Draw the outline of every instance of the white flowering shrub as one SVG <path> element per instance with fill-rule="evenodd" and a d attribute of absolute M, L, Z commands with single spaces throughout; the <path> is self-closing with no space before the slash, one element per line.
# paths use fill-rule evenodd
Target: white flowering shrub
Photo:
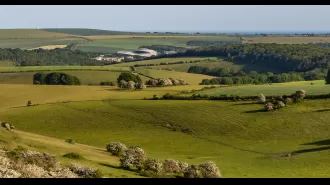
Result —
<path fill-rule="evenodd" d="M 146 160 L 146 155 L 143 149 L 139 147 L 132 147 L 130 148 L 129 148 L 120 155 L 120 166 L 127 169 L 128 168 L 135 167 L 139 170 L 142 170 L 143 168 L 144 161 Z"/>
<path fill-rule="evenodd" d="M 152 171 L 158 174 L 162 172 L 163 172 L 163 163 L 156 159 L 146 159 L 144 162 L 144 170 L 151 171 Z"/>
<path fill-rule="evenodd" d="M 76 164 L 73 164 L 69 167 L 71 171 L 80 177 L 85 178 L 101 178 L 102 176 L 102 174 L 98 169 L 90 168 Z"/>
<path fill-rule="evenodd" d="M 200 172 L 199 167 L 195 165 L 191 165 L 191 167 L 190 165 L 184 173 L 184 178 L 200 178 L 201 176 Z"/>
<path fill-rule="evenodd" d="M 209 162 L 203 163 L 199 165 L 199 169 L 202 176 L 202 177 L 207 178 L 221 178 L 220 170 L 219 169 L 214 162 L 210 161 Z"/>
<path fill-rule="evenodd" d="M 127 148 L 125 144 L 118 142 L 112 142 L 107 145 L 106 146 L 107 151 L 111 153 L 112 155 L 119 156 L 120 153 L 125 151 L 126 149 L 127 151 Z"/>
<path fill-rule="evenodd" d="M 186 172 L 189 166 L 188 163 L 179 161 L 178 164 L 180 168 L 180 172 L 182 173 Z"/>
<path fill-rule="evenodd" d="M 164 170 L 167 173 L 181 173 L 182 171 L 180 165 L 179 167 L 179 162 L 173 159 L 166 159 L 163 164 Z"/>
<path fill-rule="evenodd" d="M 127 88 L 132 89 L 136 88 L 135 87 L 135 82 L 133 81 L 128 81 L 127 86 Z"/>
<path fill-rule="evenodd" d="M 264 104 L 266 101 L 266 97 L 262 94 L 261 93 L 258 97 L 258 103 Z"/>

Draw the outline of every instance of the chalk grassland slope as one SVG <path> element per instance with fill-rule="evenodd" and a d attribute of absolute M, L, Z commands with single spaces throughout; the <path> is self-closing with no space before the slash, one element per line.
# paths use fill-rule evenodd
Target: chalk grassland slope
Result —
<path fill-rule="evenodd" d="M 182 79 L 186 80 L 189 84 L 194 85 L 198 85 L 204 79 L 210 79 L 215 77 L 199 74 L 188 73 L 182 72 L 168 71 L 164 70 L 160 70 L 141 68 L 137 68 L 136 71 L 140 74 L 141 74 L 154 78 L 165 78 Z"/>
<path fill-rule="evenodd" d="M 35 39 L 54 38 L 65 38 L 73 36 L 73 35 L 70 34 L 58 33 L 49 32 L 41 30 L 33 29 L 0 29 L 0 39 Z"/>
<path fill-rule="evenodd" d="M 155 95 L 162 96 L 167 93 L 174 94 L 179 94 L 184 90 L 189 91 L 194 89 L 196 90 L 201 89 L 206 86 L 195 85 L 183 86 L 176 86 L 162 87 L 148 88 L 141 91 L 129 90 L 122 90 L 116 87 L 104 86 L 79 86 L 37 85 L 4 84 L 0 84 L 0 102 L 1 100 L 0 108 L 12 107 L 17 106 L 26 106 L 27 101 L 31 100 L 33 104 L 56 103 L 56 102 L 71 101 L 99 100 L 109 99 L 136 99 L 151 98 Z"/>
<path fill-rule="evenodd" d="M 41 46 L 36 48 L 32 48 L 28 50 L 40 49 L 51 50 L 59 48 L 64 48 L 68 45 L 47 45 L 45 46 Z"/>
<path fill-rule="evenodd" d="M 327 177 L 330 171 L 328 164 L 330 160 L 327 156 L 329 155 L 329 132 L 328 121 L 330 116 L 327 112 L 330 108 L 329 100 L 311 101 L 306 101 L 297 106 L 293 105 L 274 112 L 259 112 L 263 105 L 253 104 L 243 104 L 235 102 L 213 101 L 185 101 L 120 100 L 109 102 L 80 102 L 64 104 L 46 105 L 5 110 L 0 112 L 0 118 L 14 124 L 18 129 L 63 139 L 70 137 L 80 143 L 102 147 L 110 141 L 118 141 L 131 145 L 138 145 L 145 149 L 148 155 L 160 159 L 172 158 L 195 164 L 210 160 L 215 161 L 220 168 L 224 177 Z M 299 153 L 289 158 L 271 157 L 275 155 L 293 152 Z M 172 128 L 177 128 L 174 132 Z"/>
<path fill-rule="evenodd" d="M 72 144 L 66 143 L 63 139 L 59 139 L 26 132 L 16 130 L 8 131 L 3 128 L 0 128 L 0 138 L 1 142 L 0 146 L 8 148 L 13 149 L 18 146 L 22 146 L 33 151 L 46 152 L 56 156 L 59 161 L 63 164 L 77 163 L 83 165 L 87 166 L 101 170 L 104 175 L 108 177 L 141 177 L 132 172 L 123 170 L 115 168 L 110 168 L 104 165 L 118 166 L 119 162 L 118 158 L 110 155 L 105 151 L 105 147 L 100 148 L 76 143 L 77 144 Z M 79 154 L 85 159 L 79 159 L 79 160 L 64 158 L 63 155 L 71 152 Z"/>
<path fill-rule="evenodd" d="M 156 45 L 167 45 L 183 47 L 187 47 L 186 44 L 188 41 L 195 40 L 205 40 L 228 41 L 237 40 L 237 37 L 217 36 L 160 36 L 145 36 L 141 37 L 135 36 L 96 36 L 92 37 L 85 37 L 87 38 L 95 40 L 95 41 L 88 43 L 78 45 L 77 48 L 83 51 L 96 51 L 112 53 L 116 52 L 120 50 L 132 50 L 137 49 L 141 46 Z"/>
<path fill-rule="evenodd" d="M 87 70 L 106 71 L 114 71 L 121 72 L 130 71 L 130 68 L 128 67 L 124 67 L 106 66 L 26 66 L 22 67 L 1 67 L 0 69 L 0 73 L 9 72 L 22 72 L 47 71 L 51 71 L 70 70 Z"/>
<path fill-rule="evenodd" d="M 288 44 L 302 44 L 313 43 L 326 42 L 330 42 L 330 37 L 308 37 L 296 36 L 292 37 L 284 36 L 271 36 L 265 37 L 257 36 L 255 37 L 244 37 L 244 39 L 243 43 L 269 43 Z"/>
<path fill-rule="evenodd" d="M 82 85 L 99 85 L 101 81 L 102 82 L 109 81 L 117 81 L 118 76 L 122 73 L 121 72 L 105 71 L 58 71 L 56 72 L 61 72 L 75 76 L 77 76 L 80 80 Z M 17 73 L 0 73 L 0 84 L 32 84 L 33 82 L 33 75 L 37 72 L 19 72 Z M 149 79 L 149 78 L 142 76 L 140 76 L 143 81 L 145 81 Z M 49 71 L 45 71 L 45 73 L 49 73 Z"/>
<path fill-rule="evenodd" d="M 315 81 L 305 81 L 297 82 L 279 83 L 259 85 L 246 85 L 236 86 L 220 87 L 199 92 L 197 93 L 202 95 L 206 94 L 211 96 L 228 95 L 251 96 L 256 96 L 261 93 L 265 95 L 290 95 L 296 91 L 300 89 L 305 90 L 307 94 L 326 94 L 330 93 L 330 86 L 325 84 L 325 80 L 319 80 Z M 185 95 L 192 95 L 196 92 L 188 94 L 182 94 Z"/>

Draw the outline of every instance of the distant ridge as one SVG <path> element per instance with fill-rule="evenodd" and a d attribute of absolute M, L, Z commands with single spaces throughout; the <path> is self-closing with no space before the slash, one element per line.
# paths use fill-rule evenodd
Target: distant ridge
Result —
<path fill-rule="evenodd" d="M 138 32 L 132 32 L 116 31 L 104 30 L 96 29 L 78 28 L 46 28 L 44 29 L 40 29 L 42 30 L 50 32 L 64 33 L 67 34 L 85 36 L 103 35 L 122 35 L 135 34 Z"/>

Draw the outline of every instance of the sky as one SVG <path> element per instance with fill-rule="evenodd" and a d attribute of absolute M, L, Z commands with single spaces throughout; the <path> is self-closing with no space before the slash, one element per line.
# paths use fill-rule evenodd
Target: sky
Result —
<path fill-rule="evenodd" d="M 120 31 L 163 31 L 186 32 L 330 32 L 330 5 L 275 5 L 239 5 L 23 5 L 0 5 L 0 29 L 25 28 L 87 28 Z"/>

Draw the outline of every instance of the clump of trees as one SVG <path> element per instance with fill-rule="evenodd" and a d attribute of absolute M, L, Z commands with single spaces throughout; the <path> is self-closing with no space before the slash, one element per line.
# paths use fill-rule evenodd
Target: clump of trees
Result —
<path fill-rule="evenodd" d="M 107 151 L 114 155 L 119 156 L 120 162 L 120 166 L 125 169 L 136 169 L 141 172 L 152 172 L 158 175 L 175 174 L 180 174 L 187 178 L 220 178 L 222 177 L 219 169 L 214 162 L 210 161 L 199 165 L 190 165 L 184 162 L 171 159 L 167 159 L 163 161 L 153 158 L 148 158 L 146 154 L 142 148 L 138 147 L 127 147 L 123 144 L 118 142 L 110 142 L 106 147 Z"/>
<path fill-rule="evenodd" d="M 176 79 L 171 78 L 167 79 L 150 79 L 144 83 L 146 84 L 146 85 L 151 87 L 164 86 L 169 86 L 184 85 L 188 85 L 188 84 L 185 80 L 181 79 Z"/>
<path fill-rule="evenodd" d="M 53 72 L 46 74 L 42 72 L 41 72 L 33 75 L 33 84 L 37 84 L 56 85 L 80 85 L 81 83 L 79 79 L 75 76 L 70 75 L 65 73 L 59 72 Z"/>
<path fill-rule="evenodd" d="M 267 101 L 265 97 L 264 99 L 261 97 L 263 96 L 262 93 L 259 97 L 259 99 L 261 99 L 266 100 L 264 101 L 258 101 L 259 103 L 264 104 L 264 108 L 266 111 L 270 111 L 283 108 L 284 107 L 289 104 L 293 103 L 297 103 L 302 101 L 305 98 L 306 94 L 305 90 L 298 90 L 289 97 L 287 96 L 283 96 L 275 98 L 273 97 L 271 100 Z"/>
<path fill-rule="evenodd" d="M 134 88 L 139 89 L 144 89 L 145 87 L 145 85 L 143 84 L 141 79 L 139 75 L 136 75 L 130 72 L 122 72 L 117 79 L 117 83 L 119 88 L 123 88 L 134 89 Z"/>

